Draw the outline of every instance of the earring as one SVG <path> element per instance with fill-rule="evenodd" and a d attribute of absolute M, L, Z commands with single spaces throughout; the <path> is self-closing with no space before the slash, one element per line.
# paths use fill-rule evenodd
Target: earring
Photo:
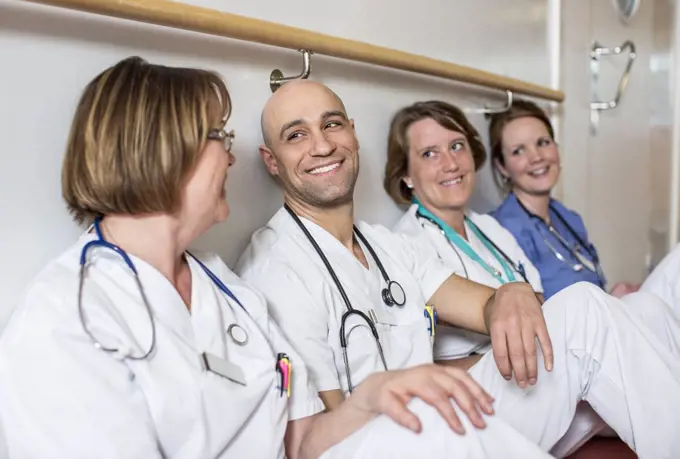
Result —
<path fill-rule="evenodd" d="M 406 183 L 407 188 L 412 189 L 413 187 L 413 185 L 409 183 Z"/>

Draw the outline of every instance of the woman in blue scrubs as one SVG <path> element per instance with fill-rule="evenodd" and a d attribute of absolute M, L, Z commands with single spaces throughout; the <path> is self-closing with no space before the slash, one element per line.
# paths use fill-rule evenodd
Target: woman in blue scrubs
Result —
<path fill-rule="evenodd" d="M 560 170 L 560 158 L 549 117 L 536 105 L 527 101 L 516 101 L 509 111 L 492 116 L 489 128 L 493 175 L 498 185 L 508 193 L 501 206 L 490 214 L 514 235 L 527 256 L 539 271 L 546 299 L 573 283 L 585 280 L 606 289 L 606 279 L 602 271 L 597 251 L 589 239 L 583 220 L 578 214 L 551 197 L 551 191 L 559 178 Z M 637 290 L 639 286 L 628 283 L 617 283 L 609 293 L 619 297 Z"/>

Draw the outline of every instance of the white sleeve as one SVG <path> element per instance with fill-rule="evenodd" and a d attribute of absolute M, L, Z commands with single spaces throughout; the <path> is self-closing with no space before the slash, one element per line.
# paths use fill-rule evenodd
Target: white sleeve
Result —
<path fill-rule="evenodd" d="M 652 292 L 674 309 L 680 311 L 680 244 L 677 244 L 663 259 L 647 277 L 640 288 L 640 291 Z"/>
<path fill-rule="evenodd" d="M 266 296 L 269 312 L 287 340 L 292 344 L 296 352 L 302 357 L 313 382 L 320 391 L 342 389 L 334 357 L 334 350 L 329 340 L 329 310 L 325 305 L 314 299 L 307 285 L 298 275 L 293 268 L 284 263 L 268 260 L 251 267 L 240 274 L 243 278 Z"/>
<path fill-rule="evenodd" d="M 82 459 L 89 458 L 161 458 L 154 432 L 154 425 L 147 409 L 144 395 L 134 381 L 134 376 L 124 363 L 95 348 L 82 329 L 78 318 L 75 298 L 69 296 L 68 301 L 50 294 L 48 286 L 34 287 L 21 309 L 17 310 L 0 342 L 0 416 L 5 432 L 10 457 L 25 458 L 29 457 Z M 96 328 L 98 336 L 106 337 L 106 321 L 97 321 Z"/>
<path fill-rule="evenodd" d="M 305 363 L 303 359 L 294 349 L 275 322 L 270 317 L 270 338 L 275 350 L 285 350 L 289 357 L 292 365 L 292 375 L 291 396 L 289 400 L 289 421 L 293 421 L 299 419 L 308 417 L 323 411 L 324 407 L 323 403 L 319 397 L 318 390 L 312 381 Z"/>
<path fill-rule="evenodd" d="M 393 233 L 395 238 L 400 241 L 401 247 L 399 249 L 410 265 L 410 270 L 415 278 L 419 283 L 424 297 L 426 301 L 430 299 L 443 283 L 452 275 L 456 273 L 455 269 L 446 265 L 439 257 L 435 249 L 431 243 L 423 241 L 420 237 L 415 237 L 404 234 L 397 235 Z"/>

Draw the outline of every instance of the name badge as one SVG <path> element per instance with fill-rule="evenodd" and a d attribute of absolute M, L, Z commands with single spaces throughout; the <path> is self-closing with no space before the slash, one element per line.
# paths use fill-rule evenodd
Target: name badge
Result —
<path fill-rule="evenodd" d="M 424 309 L 424 316 L 427 322 L 427 329 L 430 337 L 434 337 L 435 333 L 435 330 L 438 318 L 436 309 L 430 305 L 426 305 Z"/>
<path fill-rule="evenodd" d="M 245 375 L 240 367 L 226 360 L 209 353 L 205 352 L 202 355 L 202 360 L 206 369 L 207 370 L 222 377 L 226 378 L 236 383 L 246 386 Z"/>

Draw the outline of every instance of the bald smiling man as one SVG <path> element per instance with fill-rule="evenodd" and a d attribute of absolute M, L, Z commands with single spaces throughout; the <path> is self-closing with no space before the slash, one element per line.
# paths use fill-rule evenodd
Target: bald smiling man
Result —
<path fill-rule="evenodd" d="M 255 232 L 237 267 L 237 272 L 266 295 L 272 315 L 305 361 L 327 410 L 336 410 L 360 383 L 373 373 L 431 364 L 436 320 L 462 329 L 490 335 L 493 351 L 486 354 L 468 371 L 495 399 L 495 414 L 545 451 L 550 450 L 570 427 L 578 402 L 585 399 L 640 457 L 680 457 L 680 438 L 674 432 L 680 421 L 680 362 L 665 344 L 658 342 L 642 320 L 631 319 L 620 301 L 587 284 L 575 284 L 541 306 L 529 285 L 521 282 L 508 283 L 495 290 L 461 277 L 441 263 L 430 245 L 354 219 L 353 192 L 359 172 L 359 142 L 341 99 L 325 85 L 302 79 L 286 84 L 268 99 L 261 118 L 264 141 L 259 151 L 269 173 L 278 180 L 284 190 L 284 205 L 264 227 Z M 460 376 L 461 387 L 468 381 Z"/>

